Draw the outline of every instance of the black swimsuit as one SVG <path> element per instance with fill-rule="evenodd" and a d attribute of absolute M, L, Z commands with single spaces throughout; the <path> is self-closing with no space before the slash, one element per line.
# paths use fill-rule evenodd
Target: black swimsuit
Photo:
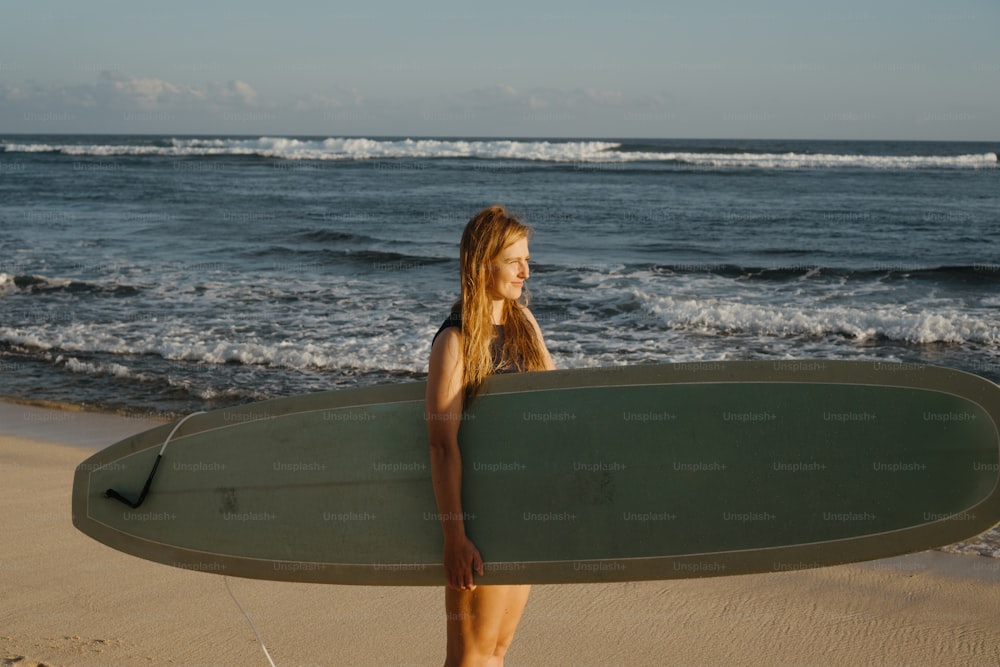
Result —
<path fill-rule="evenodd" d="M 510 358 L 508 351 L 504 349 L 504 344 L 505 340 L 504 329 L 503 325 L 494 325 L 495 335 L 491 343 L 491 360 L 497 373 L 511 373 L 518 372 L 518 366 Z M 432 346 L 434 341 L 441 332 L 450 327 L 457 327 L 461 329 L 462 325 L 461 313 L 452 312 L 441 326 L 432 340 Z"/>

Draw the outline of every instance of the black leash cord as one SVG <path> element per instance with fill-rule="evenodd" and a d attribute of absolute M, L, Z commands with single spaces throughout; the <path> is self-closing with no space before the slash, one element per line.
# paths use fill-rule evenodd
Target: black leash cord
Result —
<path fill-rule="evenodd" d="M 127 505 L 133 509 L 138 508 L 144 501 L 150 489 L 154 477 L 167 445 L 177 431 L 187 420 L 196 415 L 205 414 L 202 410 L 187 415 L 176 424 L 164 442 L 143 487 L 137 500 L 133 501 L 130 500 L 114 489 L 107 489 L 103 494 L 105 498 L 109 498 L 117 500 Z"/>

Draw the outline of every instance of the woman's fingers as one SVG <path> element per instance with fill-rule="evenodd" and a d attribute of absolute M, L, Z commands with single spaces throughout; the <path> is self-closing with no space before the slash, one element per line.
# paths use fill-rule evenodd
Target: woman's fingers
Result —
<path fill-rule="evenodd" d="M 481 577 L 484 573 L 484 565 L 480 553 L 471 541 L 466 538 L 463 543 L 453 550 L 446 550 L 445 569 L 449 586 L 458 590 L 474 590 L 476 586 L 473 574 L 478 573 Z"/>

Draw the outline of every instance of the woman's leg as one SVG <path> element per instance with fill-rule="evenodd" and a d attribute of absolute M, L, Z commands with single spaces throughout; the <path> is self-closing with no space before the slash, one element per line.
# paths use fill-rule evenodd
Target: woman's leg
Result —
<path fill-rule="evenodd" d="M 503 663 L 503 657 L 512 640 L 519 621 L 525 607 L 530 589 L 529 585 L 507 586 L 480 586 L 471 591 L 446 588 L 447 640 L 447 650 L 446 667 L 479 667 L 485 665 L 500 667 Z"/>

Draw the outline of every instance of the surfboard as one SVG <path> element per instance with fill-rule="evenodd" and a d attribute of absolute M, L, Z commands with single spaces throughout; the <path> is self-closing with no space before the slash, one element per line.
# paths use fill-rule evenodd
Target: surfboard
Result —
<path fill-rule="evenodd" d="M 1000 387 L 982 377 L 931 365 L 878 362 L 811 360 L 715 362 L 577 369 L 495 376 L 464 415 L 459 435 L 463 456 L 463 508 L 467 532 L 486 562 L 483 584 L 633 581 L 788 571 L 913 553 L 971 538 L 1000 522 Z M 73 523 L 83 533 L 117 550 L 174 567 L 259 579 L 370 585 L 444 585 L 440 518 L 432 490 L 422 381 L 288 397 L 200 414 L 132 436 L 94 454 L 76 468 L 72 498 Z"/>

